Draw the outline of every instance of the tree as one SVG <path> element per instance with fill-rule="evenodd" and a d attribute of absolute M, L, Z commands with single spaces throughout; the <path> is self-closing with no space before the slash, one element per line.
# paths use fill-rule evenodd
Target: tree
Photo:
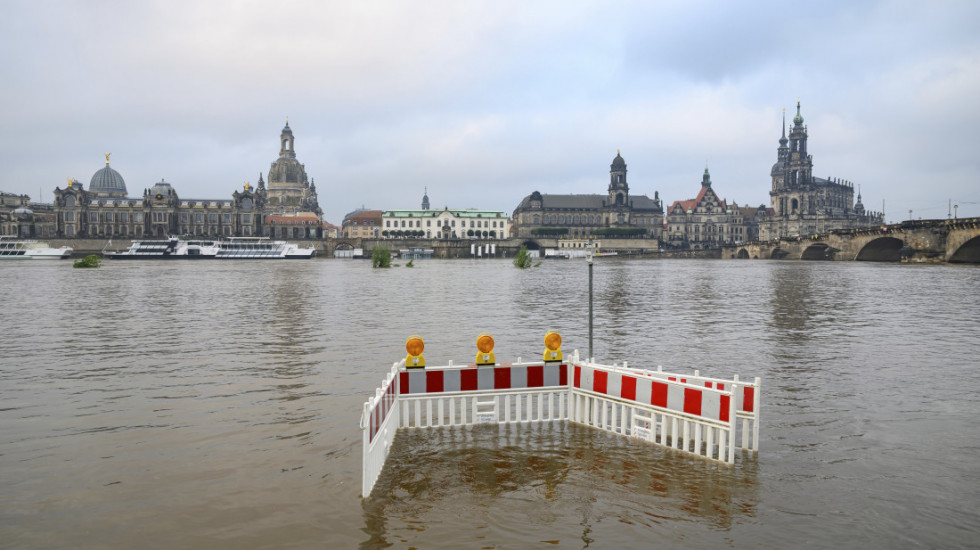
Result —
<path fill-rule="evenodd" d="M 515 257 L 513 261 L 514 265 L 519 268 L 524 269 L 531 267 L 532 261 L 531 255 L 529 253 L 526 246 L 522 244 L 522 246 L 518 253 Z"/>
<path fill-rule="evenodd" d="M 391 265 L 391 253 L 389 249 L 378 246 L 375 246 L 372 250 L 372 266 L 375 268 L 389 268 Z"/>

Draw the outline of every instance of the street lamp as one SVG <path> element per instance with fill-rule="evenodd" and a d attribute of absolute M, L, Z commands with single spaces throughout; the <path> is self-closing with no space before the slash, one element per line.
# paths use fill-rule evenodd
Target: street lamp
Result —
<path fill-rule="evenodd" d="M 956 205 L 954 205 L 954 219 L 958 218 L 957 217 L 958 204 Z"/>

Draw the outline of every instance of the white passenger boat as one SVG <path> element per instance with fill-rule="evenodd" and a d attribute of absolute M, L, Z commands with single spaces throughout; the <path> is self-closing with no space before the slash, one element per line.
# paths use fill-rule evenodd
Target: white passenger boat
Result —
<path fill-rule="evenodd" d="M 0 260 L 19 259 L 64 259 L 69 258 L 73 249 L 69 247 L 51 248 L 48 243 L 27 239 L 22 239 L 15 236 L 5 235 L 0 235 Z"/>
<path fill-rule="evenodd" d="M 176 237 L 164 240 L 144 240 L 134 241 L 128 250 L 121 252 L 106 252 L 105 257 L 112 259 L 128 259 L 132 260 L 145 259 L 308 259 L 316 255 L 316 248 L 301 248 L 297 245 L 283 241 L 273 241 L 263 237 L 235 237 L 219 240 L 184 240 Z"/>

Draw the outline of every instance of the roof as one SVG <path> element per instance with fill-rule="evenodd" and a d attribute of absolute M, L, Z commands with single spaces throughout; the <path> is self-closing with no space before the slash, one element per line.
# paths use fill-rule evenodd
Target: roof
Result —
<path fill-rule="evenodd" d="M 499 211 L 468 209 L 445 209 L 441 210 L 389 210 L 384 212 L 383 216 L 387 218 L 424 218 L 428 217 L 431 218 L 437 217 L 445 212 L 449 212 L 453 216 L 461 218 L 508 218 L 507 212 Z"/>
<path fill-rule="evenodd" d="M 365 220 L 376 220 L 381 218 L 384 213 L 380 210 L 356 210 L 346 215 L 342 223 L 345 224 L 349 221 L 354 220 L 360 221 Z"/>
<path fill-rule="evenodd" d="M 699 205 L 710 187 L 703 185 L 696 198 L 682 201 L 675 201 L 668 210 L 668 213 L 673 212 L 676 206 L 680 205 L 684 212 L 696 210 L 694 209 Z M 723 211 L 728 211 L 728 206 L 725 199 L 719 199 L 719 204 Z"/>
<path fill-rule="evenodd" d="M 542 208 L 547 209 L 579 210 L 586 209 L 600 209 L 605 207 L 604 202 L 608 200 L 608 195 L 588 194 L 541 194 Z M 644 195 L 631 195 L 629 200 L 634 210 L 661 210 L 658 202 Z M 532 195 L 527 195 L 518 206 L 517 210 L 529 209 Z"/>

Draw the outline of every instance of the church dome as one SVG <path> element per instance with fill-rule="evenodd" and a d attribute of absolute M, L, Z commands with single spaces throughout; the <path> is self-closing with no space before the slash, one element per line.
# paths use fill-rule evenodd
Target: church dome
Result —
<path fill-rule="evenodd" d="M 96 172 L 91 179 L 89 188 L 90 192 L 98 193 L 127 195 L 127 191 L 124 180 L 120 174 L 109 166 L 108 161 L 106 166 Z"/>
<path fill-rule="evenodd" d="M 782 174 L 785 168 L 783 163 L 779 162 L 778 162 L 773 165 L 771 172 L 771 176 L 776 176 Z"/>
<path fill-rule="evenodd" d="M 625 160 L 621 156 L 619 151 L 617 151 L 617 155 L 614 159 L 611 165 L 613 169 L 621 168 L 625 168 L 626 166 Z"/>
<path fill-rule="evenodd" d="M 802 124 L 804 120 L 800 112 L 800 103 L 798 100 L 797 107 L 797 112 L 793 119 L 794 125 L 798 125 Z"/>

